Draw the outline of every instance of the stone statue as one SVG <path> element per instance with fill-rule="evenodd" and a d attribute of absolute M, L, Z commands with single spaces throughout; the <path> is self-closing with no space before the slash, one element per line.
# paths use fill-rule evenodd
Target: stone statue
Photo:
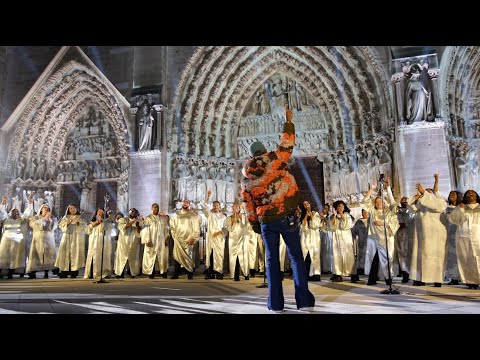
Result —
<path fill-rule="evenodd" d="M 418 121 L 434 121 L 434 117 L 432 109 L 433 107 L 431 86 L 431 82 L 429 77 L 427 68 L 423 67 L 419 64 L 413 64 L 410 69 L 410 73 L 411 75 L 406 88 L 405 100 L 406 106 L 406 116 L 407 124 L 411 124 Z"/>
<path fill-rule="evenodd" d="M 19 212 L 22 212 L 22 205 L 23 201 L 22 200 L 23 198 L 21 190 L 19 187 L 16 187 L 15 191 L 12 196 L 11 203 L 12 201 L 12 209 L 15 208 L 19 210 Z"/>
<path fill-rule="evenodd" d="M 154 118 L 153 114 L 155 110 L 147 101 L 143 101 L 142 105 L 140 106 L 139 135 L 139 146 L 138 151 L 146 150 L 151 150 L 153 130 Z"/>
<path fill-rule="evenodd" d="M 464 193 L 467 189 L 467 179 L 469 167 L 468 161 L 465 157 L 465 152 L 463 148 L 458 148 L 456 152 L 455 165 L 456 170 L 457 186 L 457 190 Z"/>
<path fill-rule="evenodd" d="M 54 211 L 54 199 L 53 192 L 49 191 L 44 191 L 44 197 L 45 201 L 48 205 L 52 212 Z"/>

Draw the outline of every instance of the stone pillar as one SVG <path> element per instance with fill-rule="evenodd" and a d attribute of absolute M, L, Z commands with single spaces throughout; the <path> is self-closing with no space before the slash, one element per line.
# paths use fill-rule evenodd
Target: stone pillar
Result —
<path fill-rule="evenodd" d="M 439 70 L 438 68 L 427 71 L 432 82 L 432 94 L 434 103 L 435 113 L 435 117 L 436 119 L 441 118 L 440 103 L 439 105 L 438 80 Z"/>
<path fill-rule="evenodd" d="M 398 125 L 396 131 L 396 148 L 397 158 L 396 167 L 399 177 L 400 192 L 401 196 L 413 196 L 416 192 L 416 184 L 421 183 L 425 188 L 429 188 L 433 187 L 434 179 L 434 173 L 438 171 L 440 175 L 439 180 L 439 190 L 443 196 L 447 197 L 451 189 L 453 189 L 453 184 L 449 160 L 449 149 L 445 134 L 445 123 L 442 121 L 434 122 L 415 122 L 410 125 Z"/>
<path fill-rule="evenodd" d="M 148 215 L 151 211 L 151 207 L 152 203 L 160 203 L 162 182 L 161 179 L 161 152 L 158 150 L 152 150 L 150 151 L 142 151 L 130 154 L 130 168 L 128 190 L 128 207 L 138 209 L 142 216 Z M 165 210 L 160 206 L 160 210 Z"/>
<path fill-rule="evenodd" d="M 397 73 L 392 76 L 392 81 L 394 85 L 394 90 L 395 98 L 397 113 L 397 121 L 400 122 L 406 121 L 404 119 L 404 114 L 403 107 L 404 109 L 403 96 L 403 73 Z"/>
<path fill-rule="evenodd" d="M 62 202 L 63 196 L 64 186 L 62 186 L 62 184 L 57 183 L 54 195 L 54 205 L 55 211 L 54 215 L 56 215 L 60 220 L 61 216 L 61 212 L 60 214 L 61 209 L 60 207 Z"/>
<path fill-rule="evenodd" d="M 167 142 L 167 129 L 165 112 L 166 110 L 165 106 L 159 104 L 153 106 L 156 112 L 157 118 L 157 140 L 156 144 L 155 149 L 159 149 L 161 153 L 160 158 L 160 209 L 164 211 L 169 211 L 169 200 L 170 196 L 169 187 L 168 165 Z"/>
<path fill-rule="evenodd" d="M 93 214 L 95 212 L 96 202 L 96 197 L 97 183 L 93 182 L 85 182 L 82 186 L 81 198 L 80 205 L 81 212 L 85 213 L 89 213 Z"/>
<path fill-rule="evenodd" d="M 131 134 L 131 138 L 133 141 L 135 151 L 136 150 L 137 150 L 139 145 L 138 142 L 138 128 L 136 120 L 136 115 L 138 111 L 138 107 L 136 106 L 129 108 L 130 114 L 130 123 L 133 124 L 133 133 Z"/>

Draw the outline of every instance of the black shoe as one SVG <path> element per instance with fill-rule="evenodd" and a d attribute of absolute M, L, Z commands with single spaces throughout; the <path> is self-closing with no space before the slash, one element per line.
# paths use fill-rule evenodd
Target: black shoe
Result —
<path fill-rule="evenodd" d="M 171 276 L 170 279 L 178 279 L 179 277 L 179 275 L 177 274 L 175 274 Z"/>
<path fill-rule="evenodd" d="M 25 274 L 26 273 L 20 273 L 20 278 L 24 278 Z"/>
<path fill-rule="evenodd" d="M 124 274 L 122 273 L 121 275 L 117 275 L 116 278 L 124 278 Z"/>
<path fill-rule="evenodd" d="M 262 271 L 257 273 L 259 274 L 258 275 L 262 276 L 266 274 Z"/>
<path fill-rule="evenodd" d="M 191 280 L 192 278 L 193 280 L 193 274 L 194 273 L 191 272 L 187 273 L 187 279 Z"/>
<path fill-rule="evenodd" d="M 367 282 L 366 286 L 367 285 L 370 286 L 375 285 L 378 283 L 375 281 L 369 282 L 371 281 Z"/>
<path fill-rule="evenodd" d="M 149 275 L 150 280 L 151 279 L 154 279 L 155 277 L 155 276 L 153 273 Z"/>
<path fill-rule="evenodd" d="M 408 283 L 409 281 L 409 273 L 408 273 L 404 271 L 402 275 L 403 279 L 402 277 L 402 283 Z"/>
<path fill-rule="evenodd" d="M 251 278 L 248 276 L 249 275 L 245 276 L 244 277 L 245 280 L 249 280 Z"/>
<path fill-rule="evenodd" d="M 28 274 L 29 275 L 29 279 L 36 279 L 36 273 L 33 272 Z"/>
<path fill-rule="evenodd" d="M 44 278 L 47 279 L 49 278 L 48 274 L 48 270 L 47 270 L 45 271 L 44 272 Z"/>
<path fill-rule="evenodd" d="M 434 287 L 441 287 L 442 284 L 440 283 L 435 282 L 434 285 Z"/>
<path fill-rule="evenodd" d="M 453 279 L 446 285 L 460 285 L 459 280 L 455 280 Z"/>
<path fill-rule="evenodd" d="M 250 277 L 253 278 L 255 277 L 255 270 L 254 269 L 250 269 Z"/>
<path fill-rule="evenodd" d="M 316 275 L 312 276 L 312 281 L 321 281 L 321 276 L 319 275 Z"/>
<path fill-rule="evenodd" d="M 357 274 L 353 274 L 352 276 L 351 274 L 351 283 L 357 283 L 359 280 L 359 276 Z"/>
<path fill-rule="evenodd" d="M 334 280 L 333 278 L 332 282 L 343 282 L 343 277 L 338 275 L 335 275 Z"/>
<path fill-rule="evenodd" d="M 220 274 L 220 273 L 216 275 L 216 279 L 221 280 L 223 280 L 223 274 Z"/>
<path fill-rule="evenodd" d="M 424 282 L 418 281 L 413 281 L 413 286 L 424 286 L 425 284 Z"/>
<path fill-rule="evenodd" d="M 240 278 L 239 277 L 235 277 L 234 280 L 235 281 L 240 281 Z"/>
<path fill-rule="evenodd" d="M 162 274 L 161 273 L 162 278 L 167 279 L 167 272 L 166 272 Z"/>

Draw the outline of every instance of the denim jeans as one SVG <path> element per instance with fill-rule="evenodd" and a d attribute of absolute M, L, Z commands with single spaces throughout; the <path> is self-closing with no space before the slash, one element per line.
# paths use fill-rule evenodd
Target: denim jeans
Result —
<path fill-rule="evenodd" d="M 261 226 L 262 237 L 265 243 L 266 255 L 266 266 L 268 286 L 268 298 L 267 305 L 269 310 L 283 310 L 284 306 L 284 299 L 279 257 L 280 234 L 282 235 L 287 247 L 287 252 L 290 258 L 293 272 L 295 291 L 295 296 L 297 308 L 308 307 L 313 307 L 315 303 L 315 298 L 308 288 L 308 275 L 301 248 L 300 237 L 300 228 L 296 219 L 292 227 L 287 217 L 286 217 L 267 223 L 262 223 Z"/>

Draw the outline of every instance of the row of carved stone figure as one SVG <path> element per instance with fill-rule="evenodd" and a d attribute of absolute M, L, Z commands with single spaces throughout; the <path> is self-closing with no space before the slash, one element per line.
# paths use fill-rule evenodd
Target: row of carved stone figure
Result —
<path fill-rule="evenodd" d="M 193 202 L 199 202 L 204 200 L 208 188 L 212 191 L 211 199 L 215 199 L 223 203 L 233 203 L 235 194 L 234 195 L 236 163 L 218 162 L 192 158 L 187 160 L 180 159 L 176 159 L 172 176 L 172 190 L 174 200 L 177 201 L 189 200 Z"/>
<path fill-rule="evenodd" d="M 38 189 L 32 189 L 28 190 L 24 189 L 22 190 L 20 187 L 16 187 L 12 194 L 11 201 L 9 205 L 9 209 L 17 208 L 21 213 L 25 210 L 25 207 L 28 203 L 28 197 L 33 194 L 34 204 L 34 211 L 38 212 L 41 206 L 45 203 L 49 205 L 50 209 L 54 209 L 54 192 L 46 190 Z"/>
<path fill-rule="evenodd" d="M 280 133 L 283 129 L 284 118 L 282 113 L 281 117 L 272 114 L 253 117 L 250 116 L 242 119 L 239 130 L 239 137 L 264 135 L 274 133 Z M 317 110 L 308 114 L 308 116 L 302 116 L 296 117 L 295 127 L 296 131 L 323 129 L 325 128 L 325 116 Z"/>
<path fill-rule="evenodd" d="M 73 162 L 59 163 L 58 170 L 57 181 L 80 181 L 82 177 L 89 179 L 107 179 L 119 177 L 124 168 L 120 158 L 115 158 L 113 159 L 103 159 L 84 161 L 77 161 Z"/>
<path fill-rule="evenodd" d="M 332 154 L 328 169 L 330 173 L 325 179 L 329 179 L 330 187 L 330 196 L 334 198 L 362 193 L 369 190 L 369 184 L 376 183 L 380 175 L 383 174 L 387 177 L 391 177 L 392 171 L 392 161 L 386 144 L 378 144 L 374 146 L 369 145 L 364 147 L 358 147 L 355 153 L 353 150 L 346 152 L 342 151 Z"/>
<path fill-rule="evenodd" d="M 115 140 L 113 136 L 106 137 L 104 136 L 96 136 L 98 137 L 78 138 L 74 138 L 72 137 L 67 140 L 61 160 L 76 160 L 78 155 L 82 155 L 86 153 L 95 153 L 100 154 L 100 157 L 106 157 L 113 156 L 119 152 L 115 144 Z"/>
<path fill-rule="evenodd" d="M 290 79 L 284 79 L 278 78 L 271 81 L 266 81 L 260 89 L 255 94 L 252 103 L 251 112 L 256 115 L 260 115 L 270 113 L 272 109 L 279 108 L 283 108 L 286 103 L 288 103 L 290 109 L 300 111 L 304 109 L 313 107 L 312 103 L 309 101 L 307 93 L 303 89 L 301 84 Z"/>
<path fill-rule="evenodd" d="M 455 150 L 456 157 L 454 161 L 457 185 L 457 190 L 463 192 L 469 189 L 480 189 L 479 168 L 480 158 L 479 153 L 479 149 L 473 147 L 467 151 L 464 147 L 460 147 Z"/>

